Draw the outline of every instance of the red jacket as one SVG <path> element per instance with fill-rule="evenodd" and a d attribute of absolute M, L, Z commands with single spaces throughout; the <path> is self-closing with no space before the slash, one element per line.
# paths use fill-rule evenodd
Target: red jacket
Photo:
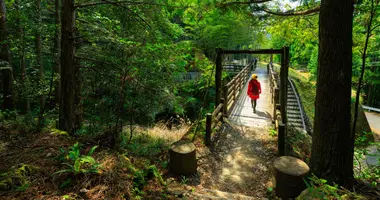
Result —
<path fill-rule="evenodd" d="M 259 95 L 261 94 L 261 86 L 259 81 L 252 79 L 249 83 L 248 87 L 247 94 L 250 98 L 255 100 L 258 99 L 259 99 Z"/>

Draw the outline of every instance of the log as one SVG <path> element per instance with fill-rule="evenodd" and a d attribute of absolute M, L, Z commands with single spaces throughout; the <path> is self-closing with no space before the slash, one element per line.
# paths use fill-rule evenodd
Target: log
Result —
<path fill-rule="evenodd" d="M 283 199 L 296 198 L 306 187 L 305 183 L 303 178 L 309 174 L 310 168 L 306 163 L 301 160 L 294 157 L 288 156 L 283 156 L 277 158 L 274 162 L 274 166 L 276 173 L 276 192 L 277 196 Z"/>
<path fill-rule="evenodd" d="M 178 175 L 189 175 L 193 174 L 197 172 L 196 148 L 192 142 L 182 140 L 177 142 L 176 142 L 171 145 L 170 154 L 170 161 L 169 165 L 170 167 L 170 171 Z"/>

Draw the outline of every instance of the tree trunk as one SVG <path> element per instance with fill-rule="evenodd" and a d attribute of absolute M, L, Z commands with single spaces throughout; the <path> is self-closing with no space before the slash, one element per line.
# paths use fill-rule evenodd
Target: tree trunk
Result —
<path fill-rule="evenodd" d="M 0 65 L 2 76 L 2 82 L 3 102 L 2 109 L 7 109 L 12 110 L 14 109 L 13 94 L 13 72 L 12 67 L 10 61 L 10 56 L 7 25 L 6 14 L 6 9 L 5 0 L 0 0 L 0 39 L 1 43 L 0 50 Z"/>
<path fill-rule="evenodd" d="M 61 74 L 61 59 L 60 61 L 61 55 L 61 42 L 60 38 L 61 36 L 60 32 L 61 20 L 61 11 L 60 13 L 61 5 L 61 0 L 55 0 L 55 26 L 56 26 L 54 50 L 55 50 L 55 65 L 54 69 L 56 74 L 60 76 Z M 61 86 L 60 79 L 57 79 L 56 83 L 55 81 L 55 103 L 58 104 L 59 104 L 60 100 Z"/>
<path fill-rule="evenodd" d="M 20 82 L 22 86 L 21 90 L 21 100 L 24 105 L 23 109 L 24 109 L 26 113 L 30 114 L 31 112 L 30 105 L 30 101 L 26 94 L 25 94 L 26 89 L 24 85 L 25 84 L 26 72 L 26 61 L 25 56 L 26 54 L 25 29 L 21 19 L 22 17 L 21 10 L 20 5 L 21 7 L 21 3 L 20 0 L 16 0 L 15 3 L 15 7 L 17 14 L 16 23 L 18 28 L 17 35 L 15 35 L 19 38 L 21 45 L 21 47 L 19 53 L 19 59 L 20 75 L 19 73 L 20 78 Z M 18 76 L 14 75 L 14 79 Z"/>
<path fill-rule="evenodd" d="M 35 40 L 36 60 L 36 62 L 38 70 L 38 75 L 41 83 L 42 82 L 43 84 L 44 74 L 44 68 L 42 64 L 42 58 L 41 51 L 42 53 L 41 37 L 41 33 L 40 29 L 41 25 L 41 1 L 39 0 L 35 0 L 36 14 L 36 21 Z M 40 110 L 43 110 L 45 105 L 45 97 L 46 96 L 42 95 L 40 97 Z"/>
<path fill-rule="evenodd" d="M 321 0 L 319 27 L 319 44 L 318 71 L 316 97 L 314 128 L 312 148 L 311 167 L 311 171 L 319 177 L 327 180 L 332 183 L 350 187 L 353 177 L 353 157 L 354 139 L 353 134 L 350 129 L 350 115 L 352 60 L 352 31 L 353 5 L 352 1 Z"/>
<path fill-rule="evenodd" d="M 62 49 L 61 52 L 61 96 L 60 103 L 59 126 L 60 129 L 66 131 L 70 134 L 73 134 L 79 125 L 79 121 L 77 118 L 77 109 L 78 101 L 77 97 L 78 93 L 78 87 L 79 83 L 78 78 L 79 71 L 75 64 L 75 43 L 74 39 L 75 23 L 75 15 L 74 0 L 67 0 L 62 2 L 62 9 L 61 44 Z"/>

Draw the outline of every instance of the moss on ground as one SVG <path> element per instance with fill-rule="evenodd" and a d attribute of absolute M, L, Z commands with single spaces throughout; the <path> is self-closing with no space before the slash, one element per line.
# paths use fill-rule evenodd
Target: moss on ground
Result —
<path fill-rule="evenodd" d="M 19 165 L 12 167 L 9 171 L 2 174 L 0 174 L 0 191 L 5 191 L 14 190 L 12 189 L 18 190 L 19 188 L 23 188 L 29 185 L 30 183 L 30 177 L 36 172 L 38 168 L 37 167 L 26 164 L 19 164 Z"/>

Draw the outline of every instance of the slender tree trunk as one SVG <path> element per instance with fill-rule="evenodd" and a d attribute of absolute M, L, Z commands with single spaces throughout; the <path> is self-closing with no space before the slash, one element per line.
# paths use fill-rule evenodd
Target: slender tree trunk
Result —
<path fill-rule="evenodd" d="M 364 77 L 366 61 L 366 56 L 368 45 L 369 39 L 371 35 L 371 31 L 372 27 L 373 19 L 376 13 L 376 10 L 374 9 L 377 7 L 378 3 L 377 4 L 375 8 L 374 2 L 374 0 L 371 0 L 371 9 L 370 16 L 367 29 L 366 38 L 366 39 L 362 56 L 362 61 L 361 74 L 359 79 L 357 92 L 356 94 L 355 107 L 353 124 L 352 129 L 353 134 L 355 134 L 356 127 L 358 114 L 359 101 L 363 78 Z"/>
<path fill-rule="evenodd" d="M 0 39 L 1 43 L 0 50 L 0 67 L 2 75 L 2 82 L 3 98 L 3 102 L 2 109 L 7 109 L 12 110 L 14 109 L 13 90 L 13 73 L 12 66 L 10 62 L 10 56 L 9 45 L 7 25 L 5 0 L 0 0 Z"/>
<path fill-rule="evenodd" d="M 66 131 L 70 134 L 73 134 L 78 127 L 77 112 L 78 98 L 77 100 L 78 91 L 77 91 L 79 83 L 78 77 L 79 75 L 79 71 L 75 64 L 75 43 L 74 39 L 75 23 L 75 15 L 74 0 L 64 0 L 62 6 L 62 22 L 61 31 L 62 35 L 61 44 L 61 94 L 60 105 L 59 124 L 59 128 Z"/>
<path fill-rule="evenodd" d="M 18 28 L 17 37 L 19 38 L 21 47 L 19 53 L 19 59 L 20 75 L 20 80 L 22 87 L 21 96 L 21 100 L 24 105 L 23 106 L 24 111 L 29 114 L 31 113 L 30 105 L 30 101 L 26 93 L 27 93 L 27 88 L 25 88 L 26 70 L 26 62 L 25 57 L 26 53 L 25 30 L 25 26 L 23 25 L 22 18 L 21 7 L 20 9 L 21 4 L 20 0 L 16 0 L 15 3 L 15 8 L 17 12 L 16 25 L 17 23 Z M 15 77 L 13 78 L 16 78 L 16 74 Z"/>
<path fill-rule="evenodd" d="M 331 183 L 335 183 L 345 186 L 350 187 L 353 179 L 353 160 L 354 138 L 350 128 L 350 117 L 352 62 L 352 31 L 353 5 L 352 1 L 322 0 L 321 3 L 319 25 L 319 40 L 318 71 L 316 97 L 314 128 L 312 147 L 311 164 L 311 171 L 319 177 L 327 180 Z"/>
<path fill-rule="evenodd" d="M 61 11 L 60 13 L 61 5 L 61 0 L 55 0 L 55 24 L 56 26 L 54 50 L 55 50 L 55 67 L 54 69 L 56 74 L 60 77 L 61 73 L 61 59 L 60 61 L 61 55 L 61 33 L 60 35 L 61 28 L 60 30 L 61 24 Z M 55 103 L 58 104 L 59 104 L 60 100 L 61 86 L 60 79 L 57 79 L 56 83 L 55 81 Z"/>
<path fill-rule="evenodd" d="M 42 56 L 41 51 L 42 53 L 41 34 L 40 28 L 41 24 L 41 1 L 39 0 L 35 0 L 36 14 L 36 27 L 37 27 L 35 31 L 35 42 L 36 58 L 36 62 L 38 70 L 38 75 L 41 83 L 42 82 L 43 84 L 44 74 L 44 67 L 42 63 Z M 46 96 L 42 95 L 40 97 L 40 110 L 43 110 L 45 105 L 45 97 Z"/>

